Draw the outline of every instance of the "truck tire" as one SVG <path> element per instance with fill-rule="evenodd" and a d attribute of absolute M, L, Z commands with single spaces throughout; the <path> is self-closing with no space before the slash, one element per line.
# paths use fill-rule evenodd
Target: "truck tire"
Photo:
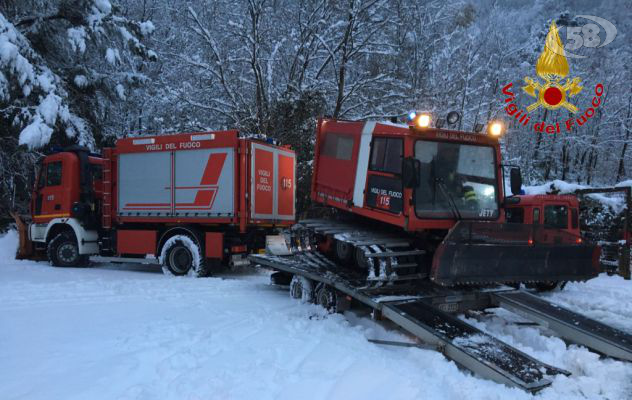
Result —
<path fill-rule="evenodd" d="M 74 267 L 87 266 L 89 262 L 89 256 L 79 254 L 79 247 L 76 239 L 73 233 L 67 231 L 58 234 L 48 243 L 47 250 L 47 255 L 49 260 L 53 266 L 62 267 Z"/>
<path fill-rule="evenodd" d="M 167 275 L 182 276 L 188 275 L 200 277 L 207 275 L 205 264 L 205 260 L 201 252 L 200 248 L 192 238 L 186 235 L 174 235 L 166 241 L 162 248 L 161 253 L 160 260 L 163 272 Z"/>
<path fill-rule="evenodd" d="M 294 299 L 300 300 L 304 303 L 309 303 L 313 302 L 314 295 L 314 291 L 313 284 L 311 280 L 303 276 L 298 275 L 294 275 L 290 283 L 290 297 Z"/>

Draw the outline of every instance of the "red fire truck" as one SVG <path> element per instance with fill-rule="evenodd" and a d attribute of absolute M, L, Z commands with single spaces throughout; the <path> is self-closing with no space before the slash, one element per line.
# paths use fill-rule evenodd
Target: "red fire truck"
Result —
<path fill-rule="evenodd" d="M 78 266 L 87 264 L 89 256 L 97 255 L 108 260 L 158 258 L 164 270 L 175 275 L 195 274 L 200 275 L 208 272 L 206 265 L 226 261 L 234 263 L 247 262 L 241 256 L 265 246 L 265 236 L 277 228 L 293 224 L 295 219 L 295 154 L 289 147 L 281 147 L 262 140 L 240 137 L 238 131 L 225 131 L 128 138 L 118 140 L 114 148 L 104 148 L 102 155 L 90 154 L 86 148 L 74 147 L 46 156 L 42 161 L 31 204 L 32 223 L 27 226 L 19 221 L 29 240 L 22 241 L 19 255 L 23 258 L 32 257 L 34 253 L 44 253 L 54 266 Z"/>
<path fill-rule="evenodd" d="M 576 243 L 582 242 L 579 226 L 579 202 L 576 196 L 572 195 L 519 195 L 509 199 L 505 206 L 506 221 L 509 223 L 515 223 L 533 225 L 537 226 L 541 225 L 545 228 L 543 240 L 549 243 L 554 243 L 556 239 L 556 234 L 560 232 L 573 236 Z"/>

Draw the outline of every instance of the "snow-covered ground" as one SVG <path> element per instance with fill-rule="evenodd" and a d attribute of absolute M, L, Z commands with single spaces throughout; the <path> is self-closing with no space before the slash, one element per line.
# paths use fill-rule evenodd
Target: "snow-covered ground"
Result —
<path fill-rule="evenodd" d="M 368 338 L 406 340 L 400 333 L 377 325 L 360 312 L 350 312 L 343 315 L 326 315 L 321 308 L 292 301 L 285 291 L 269 285 L 267 272 L 252 270 L 206 279 L 166 277 L 155 267 L 101 265 L 86 269 L 59 269 L 42 262 L 13 261 L 17 235 L 12 231 L 0 239 L 0 398 L 5 399 L 438 399 L 530 399 L 533 395 L 478 378 L 463 370 L 437 352 L 412 348 L 386 347 L 367 342 Z M 583 348 L 570 345 L 535 328 L 508 324 L 516 316 L 500 313 L 468 321 L 540 359 L 572 372 L 571 377 L 557 377 L 552 386 L 534 396 L 539 399 L 632 399 L 632 364 L 601 358 Z M 632 283 L 616 277 L 603 276 L 588 283 L 570 285 L 563 291 L 549 295 L 553 300 L 617 327 L 632 331 Z"/>

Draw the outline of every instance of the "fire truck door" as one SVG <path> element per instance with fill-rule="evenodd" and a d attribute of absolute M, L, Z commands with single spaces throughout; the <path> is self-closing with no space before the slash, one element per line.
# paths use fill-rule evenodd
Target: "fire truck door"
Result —
<path fill-rule="evenodd" d="M 43 171 L 40 177 L 38 195 L 36 202 L 36 208 L 34 218 L 41 222 L 41 219 L 49 219 L 63 217 L 68 217 L 68 210 L 62 210 L 63 198 L 62 174 L 63 168 L 63 160 L 51 160 L 43 164 Z"/>

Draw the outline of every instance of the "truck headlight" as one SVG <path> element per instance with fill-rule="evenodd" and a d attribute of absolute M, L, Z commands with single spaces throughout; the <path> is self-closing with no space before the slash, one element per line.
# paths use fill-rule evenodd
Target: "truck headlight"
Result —
<path fill-rule="evenodd" d="M 430 115 L 428 114 L 420 114 L 417 116 L 416 125 L 420 128 L 425 128 L 429 127 L 430 123 Z"/>
<path fill-rule="evenodd" d="M 492 136 L 496 137 L 500 137 L 503 133 L 504 129 L 502 122 L 498 121 L 494 121 L 489 124 L 488 129 L 488 133 Z"/>

